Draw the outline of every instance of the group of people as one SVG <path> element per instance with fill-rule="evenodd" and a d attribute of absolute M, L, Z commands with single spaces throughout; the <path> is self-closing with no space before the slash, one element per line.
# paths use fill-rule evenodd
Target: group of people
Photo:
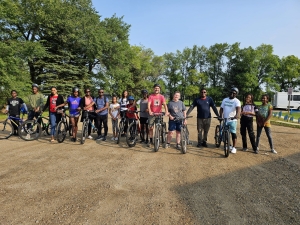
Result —
<path fill-rule="evenodd" d="M 253 95 L 247 93 L 242 106 L 237 97 L 239 90 L 236 88 L 231 88 L 229 96 L 222 101 L 219 112 L 212 98 L 208 96 L 206 88 L 201 88 L 200 92 L 200 96 L 195 99 L 187 111 L 184 103 L 180 99 L 180 92 L 175 92 L 172 100 L 167 103 L 165 97 L 160 93 L 161 89 L 159 84 L 153 85 L 153 92 L 149 94 L 147 90 L 142 90 L 140 99 L 137 102 L 134 97 L 128 95 L 128 91 L 123 91 L 122 95 L 120 99 L 113 95 L 111 102 L 105 97 L 103 89 L 98 89 L 98 97 L 93 97 L 89 88 L 84 89 L 84 96 L 80 98 L 79 88 L 75 87 L 72 90 L 72 94 L 64 101 L 63 95 L 58 94 L 57 87 L 51 87 L 51 92 L 44 105 L 44 96 L 39 91 L 38 85 L 32 84 L 32 93 L 28 98 L 28 105 L 26 105 L 22 99 L 17 96 L 17 91 L 11 90 L 11 97 L 7 102 L 6 112 L 15 117 L 20 116 L 21 109 L 28 112 L 28 119 L 38 118 L 39 115 L 48 108 L 51 127 L 51 142 L 55 142 L 55 133 L 56 125 L 59 121 L 61 117 L 61 109 L 67 104 L 69 109 L 70 123 L 72 124 L 73 134 L 71 141 L 76 142 L 80 112 L 83 110 L 90 111 L 89 118 L 97 127 L 97 140 L 105 141 L 108 133 L 108 114 L 111 118 L 112 128 L 112 140 L 118 140 L 118 122 L 120 117 L 125 117 L 126 119 L 123 136 L 125 136 L 128 128 L 128 124 L 133 120 L 140 120 L 140 131 L 141 143 L 146 143 L 149 147 L 153 142 L 153 130 L 156 117 L 154 113 L 161 113 L 164 107 L 166 117 L 169 117 L 169 123 L 166 147 L 170 147 L 170 143 L 176 130 L 176 147 L 180 149 L 180 136 L 181 122 L 175 118 L 186 118 L 196 106 L 197 108 L 197 122 L 198 142 L 197 147 L 208 147 L 207 142 L 212 116 L 211 117 L 211 107 L 218 118 L 232 118 L 226 122 L 229 125 L 232 139 L 231 153 L 236 153 L 236 147 L 237 137 L 236 133 L 237 127 L 237 120 L 240 119 L 240 131 L 242 138 L 243 150 L 247 152 L 247 130 L 254 153 L 258 153 L 261 133 L 264 127 L 269 142 L 272 153 L 277 153 L 273 147 L 273 142 L 271 134 L 271 130 L 270 119 L 272 115 L 272 105 L 270 104 L 268 95 L 262 95 L 262 105 L 258 107 L 253 103 Z M 253 128 L 253 117 L 257 116 L 257 135 L 256 140 Z M 91 135 L 91 124 L 89 124 L 88 131 L 88 139 L 94 139 Z M 137 112 L 137 106 L 139 106 L 139 115 Z M 186 125 L 187 120 L 183 121 Z M 14 129 L 16 135 L 17 129 Z"/>

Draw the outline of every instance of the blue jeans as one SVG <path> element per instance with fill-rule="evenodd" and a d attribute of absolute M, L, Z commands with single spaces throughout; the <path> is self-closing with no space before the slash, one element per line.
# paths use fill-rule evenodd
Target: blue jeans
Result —
<path fill-rule="evenodd" d="M 55 135 L 56 123 L 56 113 L 50 112 L 49 118 L 50 116 L 51 130 L 51 135 L 54 136 Z"/>

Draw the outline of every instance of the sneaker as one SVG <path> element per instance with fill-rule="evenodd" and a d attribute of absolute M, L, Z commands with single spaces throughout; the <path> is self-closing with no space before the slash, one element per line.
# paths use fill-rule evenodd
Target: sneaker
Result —
<path fill-rule="evenodd" d="M 230 151 L 234 148 L 230 145 L 229 150 L 230 148 Z"/>
<path fill-rule="evenodd" d="M 277 151 L 274 149 L 272 149 L 271 152 L 275 154 L 277 154 Z"/>
<path fill-rule="evenodd" d="M 72 142 L 76 142 L 76 138 L 72 137 L 71 140 Z"/>
<path fill-rule="evenodd" d="M 231 153 L 235 154 L 237 151 L 235 147 L 232 147 L 231 152 Z"/>
<path fill-rule="evenodd" d="M 165 146 L 165 148 L 170 148 L 170 144 L 167 143 Z"/>
<path fill-rule="evenodd" d="M 90 135 L 89 134 L 88 139 L 92 139 L 94 138 Z"/>
<path fill-rule="evenodd" d="M 117 141 L 118 139 L 118 137 L 115 137 L 114 140 Z"/>
<path fill-rule="evenodd" d="M 145 144 L 148 144 L 149 141 L 147 140 L 146 139 Z"/>
<path fill-rule="evenodd" d="M 98 135 L 96 139 L 97 140 L 101 140 L 102 139 L 102 135 Z"/>
<path fill-rule="evenodd" d="M 153 143 L 149 141 L 147 144 L 149 148 L 150 147 L 154 144 Z"/>
<path fill-rule="evenodd" d="M 257 149 L 258 150 L 254 150 L 255 155 L 256 154 L 259 154 L 259 150 Z"/>
<path fill-rule="evenodd" d="M 181 149 L 181 145 L 179 144 L 177 144 L 176 147 L 177 149 Z"/>
<path fill-rule="evenodd" d="M 199 148 L 202 146 L 199 142 L 197 145 L 198 149 Z"/>
<path fill-rule="evenodd" d="M 204 140 L 202 143 L 203 148 L 204 147 L 208 147 L 206 142 Z"/>
<path fill-rule="evenodd" d="M 248 149 L 247 148 L 243 148 L 243 151 L 248 151 Z"/>
<path fill-rule="evenodd" d="M 113 141 L 116 139 L 113 137 L 110 139 Z"/>
<path fill-rule="evenodd" d="M 101 140 L 104 141 L 106 141 L 106 136 L 103 136 Z"/>

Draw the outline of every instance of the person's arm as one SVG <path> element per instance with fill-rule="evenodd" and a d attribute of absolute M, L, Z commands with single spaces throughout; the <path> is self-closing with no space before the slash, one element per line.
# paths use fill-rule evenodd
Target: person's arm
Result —
<path fill-rule="evenodd" d="M 44 99 L 42 94 L 38 94 L 40 95 L 39 102 L 39 103 L 36 109 L 35 110 L 36 112 L 40 111 L 41 108 L 42 110 L 43 106 L 45 109 L 44 103 Z M 50 101 L 50 96 L 48 96 L 49 100 L 49 102 L 47 98 L 48 107 L 49 107 Z M 42 111 L 44 111 L 43 109 Z"/>
<path fill-rule="evenodd" d="M 55 107 L 55 109 L 63 107 L 69 103 L 67 102 L 65 102 Z"/>
<path fill-rule="evenodd" d="M 236 106 L 236 114 L 235 118 L 238 119 L 240 118 L 241 108 L 239 105 L 237 108 Z"/>
<path fill-rule="evenodd" d="M 211 108 L 212 108 L 214 112 L 217 117 L 221 117 L 219 115 L 219 113 L 214 102 L 212 98 L 210 98 L 211 104 Z"/>
<path fill-rule="evenodd" d="M 151 102 L 149 98 L 148 101 L 148 112 L 151 117 L 153 114 L 151 110 Z"/>
<path fill-rule="evenodd" d="M 269 106 L 268 115 L 264 122 L 264 123 L 269 120 L 271 119 L 273 109 L 271 109 L 273 108 Z"/>
<path fill-rule="evenodd" d="M 195 98 L 192 104 L 186 114 L 187 114 L 187 116 L 190 114 L 196 105 L 196 100 Z"/>
<path fill-rule="evenodd" d="M 46 110 L 48 107 L 50 103 L 50 94 L 47 99 L 46 103 L 43 108 L 42 111 L 42 112 Z M 39 107 L 37 107 L 36 111 L 35 109 L 36 112 L 39 111 Z"/>
<path fill-rule="evenodd" d="M 163 105 L 165 110 L 165 115 L 168 116 L 169 116 L 168 108 L 165 101 L 164 103 L 163 101 Z"/>
<path fill-rule="evenodd" d="M 223 118 L 223 108 L 221 106 L 219 112 L 219 117 L 222 118 Z"/>
<path fill-rule="evenodd" d="M 110 106 L 108 112 L 109 110 L 109 115 L 112 116 L 110 117 L 114 119 L 113 115 L 112 114 L 112 110 Z"/>
<path fill-rule="evenodd" d="M 86 110 L 88 108 L 89 108 L 95 104 L 94 100 L 93 102 L 89 104 L 89 105 L 84 107 L 83 109 Z M 98 111 L 99 112 L 97 109 L 96 112 Z"/>
<path fill-rule="evenodd" d="M 24 101 L 23 104 L 22 104 L 25 110 L 25 112 L 28 112 L 28 109 L 26 104 L 25 103 Z"/>

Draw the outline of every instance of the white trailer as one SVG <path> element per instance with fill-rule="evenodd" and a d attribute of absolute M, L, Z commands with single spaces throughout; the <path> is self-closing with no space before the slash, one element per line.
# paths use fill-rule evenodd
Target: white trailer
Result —
<path fill-rule="evenodd" d="M 290 104 L 290 108 L 300 110 L 300 92 L 293 92 L 292 95 L 288 95 L 288 92 L 276 92 L 273 97 L 272 102 L 273 108 L 284 109 L 288 109 L 289 101 L 290 97 L 291 99 Z"/>

